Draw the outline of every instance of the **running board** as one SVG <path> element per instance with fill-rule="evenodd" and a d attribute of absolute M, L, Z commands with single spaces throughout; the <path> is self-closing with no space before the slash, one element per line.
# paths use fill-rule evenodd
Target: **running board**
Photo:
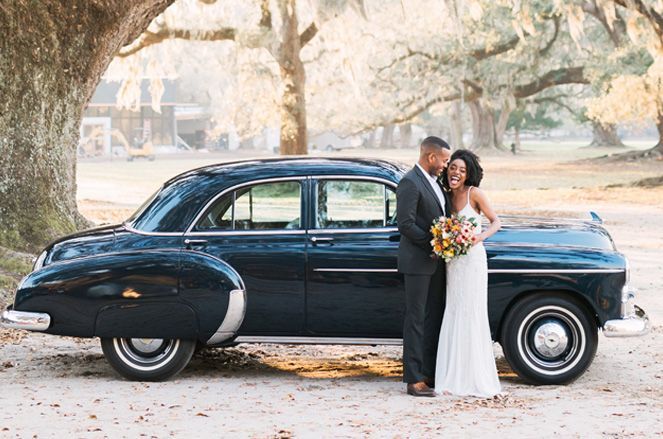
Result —
<path fill-rule="evenodd" d="M 393 345 L 398 346 L 402 345 L 402 339 L 394 338 L 363 338 L 341 337 L 309 337 L 287 336 L 239 336 L 232 342 L 239 343 L 258 343 L 281 344 L 321 344 L 344 345 Z"/>

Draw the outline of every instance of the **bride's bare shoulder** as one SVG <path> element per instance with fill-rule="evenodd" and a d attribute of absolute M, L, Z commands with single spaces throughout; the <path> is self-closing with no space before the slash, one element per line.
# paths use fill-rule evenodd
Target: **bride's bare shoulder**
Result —
<path fill-rule="evenodd" d="M 486 192 L 478 187 L 472 186 L 470 190 L 470 196 L 472 200 L 482 200 L 487 199 Z"/>

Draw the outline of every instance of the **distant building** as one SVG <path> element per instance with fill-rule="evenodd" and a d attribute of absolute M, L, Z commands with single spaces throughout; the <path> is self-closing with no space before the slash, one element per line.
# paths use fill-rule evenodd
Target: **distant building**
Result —
<path fill-rule="evenodd" d="M 84 113 L 80 130 L 81 134 L 79 153 L 90 156 L 105 155 L 126 155 L 128 148 L 140 148 L 147 142 L 151 142 L 155 152 L 173 152 L 179 149 L 200 148 L 205 147 L 206 138 L 205 133 L 210 127 L 210 116 L 203 107 L 194 102 L 186 102 L 178 96 L 177 81 L 163 79 L 164 91 L 161 101 L 161 113 L 155 112 L 151 106 L 151 96 L 149 90 L 149 80 L 144 79 L 141 84 L 141 101 L 139 111 L 116 108 L 116 97 L 121 83 L 102 80 L 96 90 Z"/>

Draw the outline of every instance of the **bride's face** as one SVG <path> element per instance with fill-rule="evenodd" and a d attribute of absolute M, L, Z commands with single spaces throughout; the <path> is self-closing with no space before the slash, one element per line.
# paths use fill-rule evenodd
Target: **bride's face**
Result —
<path fill-rule="evenodd" d="M 464 186 L 467 176 L 467 171 L 465 162 L 461 158 L 456 159 L 449 164 L 447 172 L 448 184 L 451 189 L 456 189 Z"/>

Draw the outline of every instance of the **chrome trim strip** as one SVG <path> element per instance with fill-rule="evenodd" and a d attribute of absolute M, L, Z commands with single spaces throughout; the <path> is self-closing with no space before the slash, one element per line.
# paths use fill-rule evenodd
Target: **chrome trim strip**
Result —
<path fill-rule="evenodd" d="M 204 206 L 198 213 L 185 232 L 185 234 L 189 234 L 200 218 L 215 201 L 224 195 L 241 187 L 250 186 L 257 184 L 274 182 L 297 181 L 302 181 L 308 178 L 305 176 L 291 176 L 287 177 L 282 177 L 262 179 L 254 180 L 237 184 L 223 190 L 216 195 L 207 203 Z M 302 194 L 301 187 L 300 189 L 300 204 Z"/>
<path fill-rule="evenodd" d="M 592 218 L 584 218 L 562 217 L 548 217 L 527 215 L 511 214 L 502 214 L 504 215 L 499 215 L 500 219 L 505 218 L 513 218 L 519 220 L 525 219 L 526 220 L 534 220 L 538 222 L 559 223 L 560 221 L 565 222 L 570 222 L 590 224 L 597 224 Z"/>
<path fill-rule="evenodd" d="M 219 343 L 232 337 L 242 324 L 246 310 L 246 292 L 242 289 L 236 289 L 231 291 L 230 290 L 228 307 L 224 318 L 220 326 L 211 337 L 207 340 L 206 344 L 210 345 Z"/>
<path fill-rule="evenodd" d="M 141 235 L 150 236 L 183 236 L 185 232 L 148 232 L 139 230 L 134 228 L 127 223 L 124 223 L 123 226 L 127 231 Z"/>
<path fill-rule="evenodd" d="M 49 328 L 51 321 L 50 315 L 45 313 L 30 312 L 10 310 L 5 310 L 0 317 L 0 326 L 10 329 L 19 329 L 31 331 L 44 331 Z"/>
<path fill-rule="evenodd" d="M 371 181 L 384 184 L 389 186 L 395 190 L 397 188 L 397 184 L 390 180 L 379 177 L 368 176 L 356 175 L 311 175 L 310 178 L 320 180 L 339 179 L 356 180 L 367 181 Z"/>
<path fill-rule="evenodd" d="M 583 274 L 606 273 L 619 273 L 624 272 L 624 269 L 489 269 L 488 274 L 502 274 L 506 273 L 525 274 Z"/>
<path fill-rule="evenodd" d="M 373 228 L 355 229 L 357 228 L 349 229 L 336 228 L 334 229 L 309 229 L 308 232 L 310 234 L 332 234 L 336 233 L 340 234 L 351 233 L 349 234 L 366 233 L 391 233 L 398 232 L 398 227 L 388 227 L 386 228 Z"/>
<path fill-rule="evenodd" d="M 648 316 L 642 308 L 634 305 L 635 312 L 632 315 L 619 319 L 610 320 L 606 321 L 602 329 L 603 333 L 606 337 L 626 337 L 641 336 L 647 334 L 651 328 L 651 324 Z"/>
<path fill-rule="evenodd" d="M 224 231 L 194 232 L 190 232 L 185 236 L 240 236 L 285 235 L 302 235 L 306 234 L 306 231 L 302 229 L 288 229 L 280 230 L 232 230 Z"/>
<path fill-rule="evenodd" d="M 331 344 L 354 345 L 394 345 L 398 346 L 402 345 L 402 339 L 398 338 L 363 338 L 341 337 L 318 337 L 296 336 L 239 336 L 234 341 L 238 343 L 263 343 L 286 344 Z"/>
<path fill-rule="evenodd" d="M 398 269 L 372 269 L 368 268 L 364 269 L 342 268 L 317 268 L 312 271 L 317 272 L 347 272 L 360 273 L 364 272 L 369 273 L 398 273 Z"/>

